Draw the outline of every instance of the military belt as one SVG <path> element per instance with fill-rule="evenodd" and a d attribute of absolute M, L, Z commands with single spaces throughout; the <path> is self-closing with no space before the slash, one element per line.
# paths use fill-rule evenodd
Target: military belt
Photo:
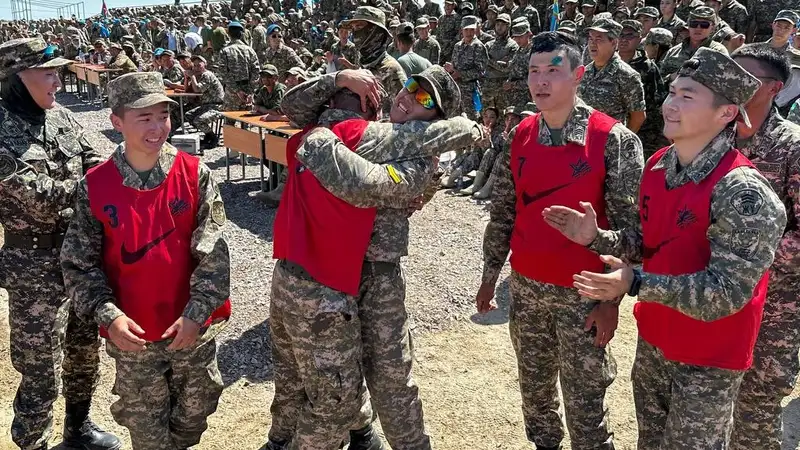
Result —
<path fill-rule="evenodd" d="M 4 246 L 10 248 L 35 250 L 60 249 L 64 240 L 64 233 L 54 234 L 32 235 L 18 235 L 5 232 L 4 235 Z"/>
<path fill-rule="evenodd" d="M 393 273 L 398 268 L 398 263 L 390 262 L 376 262 L 364 261 L 362 268 L 362 277 L 366 275 L 380 275 Z M 299 264 L 286 260 L 280 260 L 281 267 L 288 272 L 294 275 L 307 280 L 314 280 L 314 278 Z"/>

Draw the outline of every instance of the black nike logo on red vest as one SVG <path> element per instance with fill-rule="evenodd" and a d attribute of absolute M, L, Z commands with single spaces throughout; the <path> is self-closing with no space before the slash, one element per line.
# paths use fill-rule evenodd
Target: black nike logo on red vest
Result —
<path fill-rule="evenodd" d="M 530 195 L 525 192 L 522 193 L 522 199 L 524 206 L 528 206 L 531 203 L 545 197 L 550 195 L 559 190 L 568 186 L 573 183 L 570 182 L 541 191 L 532 195 Z"/>
<path fill-rule="evenodd" d="M 123 264 L 134 264 L 143 258 L 149 250 L 153 248 L 169 236 L 175 229 L 175 227 L 136 250 L 132 252 L 126 250 L 124 241 L 121 247 L 121 259 Z"/>
<path fill-rule="evenodd" d="M 673 237 L 663 241 L 656 246 L 652 247 L 643 246 L 642 255 L 643 258 L 648 259 L 652 258 L 662 247 L 675 240 L 678 237 Z"/>

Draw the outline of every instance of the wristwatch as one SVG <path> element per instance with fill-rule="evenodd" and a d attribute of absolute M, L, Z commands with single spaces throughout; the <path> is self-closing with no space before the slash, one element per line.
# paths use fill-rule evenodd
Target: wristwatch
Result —
<path fill-rule="evenodd" d="M 634 277 L 627 295 L 631 297 L 635 297 L 638 296 L 642 281 L 642 274 L 641 270 L 637 268 L 632 269 Z"/>

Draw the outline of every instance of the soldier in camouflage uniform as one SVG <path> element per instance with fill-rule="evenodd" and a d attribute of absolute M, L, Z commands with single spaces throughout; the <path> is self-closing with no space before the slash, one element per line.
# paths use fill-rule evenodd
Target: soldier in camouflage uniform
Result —
<path fill-rule="evenodd" d="M 252 102 L 252 92 L 256 89 L 260 67 L 258 58 L 253 49 L 243 43 L 240 38 L 243 32 L 243 28 L 240 23 L 234 21 L 229 24 L 228 31 L 232 39 L 232 43 L 223 48 L 219 57 L 221 63 L 217 71 L 219 78 L 225 89 L 225 96 L 223 104 L 223 111 L 245 110 Z"/>
<path fill-rule="evenodd" d="M 660 65 L 661 74 L 666 79 L 672 79 L 677 72 L 686 60 L 690 59 L 699 48 L 706 47 L 727 54 L 727 49 L 720 43 L 713 41 L 712 36 L 716 20 L 716 15 L 711 7 L 700 6 L 691 11 L 689 16 L 690 36 L 670 49 L 665 56 Z M 692 28 L 692 24 L 697 25 Z"/>
<path fill-rule="evenodd" d="M 181 85 L 184 80 L 184 72 L 181 66 L 176 62 L 174 52 L 169 50 L 165 50 L 160 57 L 160 68 L 159 72 L 161 73 L 165 86 L 170 87 L 174 87 L 174 85 Z"/>
<path fill-rule="evenodd" d="M 197 102 L 197 106 L 185 112 L 185 119 L 204 135 L 200 144 L 207 149 L 215 148 L 218 144 L 218 137 L 214 130 L 214 125 L 219 116 L 218 112 L 224 100 L 224 89 L 220 81 L 213 72 L 206 69 L 207 62 L 204 57 L 197 55 L 191 57 L 194 66 L 192 72 L 188 74 L 188 83 L 192 91 L 201 95 Z"/>
<path fill-rule="evenodd" d="M 488 56 L 487 71 L 485 83 L 482 87 L 482 104 L 484 108 L 493 107 L 500 111 L 505 111 L 507 96 L 503 89 L 503 85 L 508 78 L 511 67 L 511 62 L 520 48 L 514 40 L 509 38 L 510 18 L 507 14 L 500 14 L 496 22 L 495 30 L 497 38 L 486 45 Z"/>
<path fill-rule="evenodd" d="M 643 36 L 643 28 L 640 22 L 635 20 L 624 20 L 622 24 L 622 32 L 619 43 L 619 57 L 638 73 L 641 78 L 644 90 L 644 97 L 646 108 L 646 119 L 637 133 L 641 140 L 645 161 L 660 148 L 669 145 L 669 141 L 663 136 L 663 117 L 661 113 L 661 105 L 666 97 L 668 90 L 666 85 L 655 62 L 647 58 L 644 51 L 638 49 Z"/>
<path fill-rule="evenodd" d="M 339 25 L 352 30 L 353 41 L 359 51 L 360 57 L 359 63 L 361 67 L 370 71 L 379 79 L 386 92 L 400 92 L 407 80 L 407 76 L 398 62 L 387 53 L 387 47 L 392 40 L 392 35 L 385 26 L 385 14 L 379 9 L 367 6 L 363 6 L 358 8 L 351 20 L 344 21 Z M 388 117 L 393 100 L 388 96 L 383 99 L 381 109 L 384 117 Z"/>
<path fill-rule="evenodd" d="M 445 14 L 439 17 L 437 26 L 435 30 L 435 35 L 437 40 L 441 46 L 441 51 L 440 64 L 448 62 L 452 62 L 453 52 L 455 45 L 460 39 L 459 31 L 460 31 L 461 16 L 455 12 L 455 1 L 445 0 L 444 5 Z"/>
<path fill-rule="evenodd" d="M 254 108 L 259 114 L 280 115 L 280 104 L 287 87 L 278 81 L 278 77 L 279 73 L 274 65 L 267 64 L 260 70 L 260 77 L 262 85 L 255 91 L 254 98 Z"/>
<path fill-rule="evenodd" d="M 265 58 L 268 47 L 268 41 L 266 28 L 262 25 L 262 18 L 260 14 L 254 14 L 252 19 L 253 27 L 251 31 L 252 39 L 252 47 L 259 59 L 260 64 L 265 64 Z"/>
<path fill-rule="evenodd" d="M 534 5 L 529 4 L 527 0 L 519 0 L 519 6 L 511 17 L 512 20 L 522 17 L 526 18 L 531 26 L 531 30 L 534 35 L 539 33 L 543 29 L 539 13 Z M 537 2 L 544 12 L 548 5 L 547 0 L 540 0 Z"/>
<path fill-rule="evenodd" d="M 800 265 L 798 259 L 800 244 L 800 231 L 797 226 L 800 215 L 800 127 L 782 118 L 772 102 L 790 75 L 789 66 L 780 51 L 771 49 L 764 45 L 753 44 L 741 48 L 731 55 L 735 61 L 762 81 L 762 86 L 745 106 L 752 127 L 738 122 L 736 146 L 756 167 L 768 181 L 786 208 L 788 224 L 778 247 L 770 273 L 769 288 L 762 321 L 755 348 L 753 366 L 746 372 L 739 391 L 734 412 L 734 425 L 730 449 L 735 450 L 757 449 L 780 450 L 783 435 L 781 401 L 793 391 L 799 371 L 798 356 L 800 349 L 800 318 L 797 313 L 798 295 L 800 288 Z"/>
<path fill-rule="evenodd" d="M 798 7 L 796 0 L 764 0 L 762 1 L 751 1 L 748 11 L 750 14 L 750 23 L 747 30 L 747 42 L 763 42 L 770 38 L 773 34 L 771 18 L 776 18 L 779 12 L 783 10 L 796 10 Z"/>
<path fill-rule="evenodd" d="M 677 36 L 678 30 L 685 23 L 681 18 L 676 15 L 676 4 L 677 0 L 665 0 L 660 3 L 661 20 L 656 25 L 657 28 L 663 28 L 669 30 L 673 36 Z M 673 41 L 672 45 L 674 45 Z"/>
<path fill-rule="evenodd" d="M 785 207 L 762 174 L 734 148 L 735 120 L 751 125 L 743 108 L 762 83 L 723 53 L 702 47 L 681 69 L 663 106 L 665 118 L 677 119 L 665 125 L 665 135 L 675 143 L 649 159 L 639 190 L 641 198 L 639 221 L 620 231 L 599 230 L 595 212 L 585 207 L 586 214 L 558 206 L 544 210 L 546 219 L 572 240 L 597 252 L 612 269 L 611 274 L 587 273 L 574 277 L 579 291 L 599 301 L 615 301 L 625 294 L 642 299 L 636 306 L 639 337 L 632 375 L 639 434 L 638 449 L 726 449 L 730 435 L 736 397 L 746 369 L 750 366 L 766 297 L 767 271 L 773 261 L 787 222 Z M 699 255 L 686 254 L 687 245 L 702 249 Z M 684 94 L 693 96 L 689 108 L 685 104 Z M 627 265 L 644 261 L 642 270 Z M 746 445 L 748 449 L 765 447 Z"/>
<path fill-rule="evenodd" d="M 475 95 L 481 97 L 481 81 L 484 77 L 488 64 L 488 55 L 485 45 L 475 37 L 477 26 L 479 19 L 474 16 L 464 16 L 461 21 L 463 39 L 456 44 L 453 52 L 452 63 L 446 63 L 444 67 L 453 77 L 458 84 L 462 95 L 462 112 L 466 113 L 468 118 L 475 120 L 479 120 L 479 112 L 474 101 Z"/>
<path fill-rule="evenodd" d="M 407 254 L 409 218 L 408 204 L 430 185 L 435 165 L 430 157 L 419 157 L 467 146 L 485 137 L 480 126 L 462 117 L 456 117 L 460 97 L 458 87 L 440 66 L 433 66 L 412 78 L 435 99 L 436 108 L 420 111 L 407 89 L 400 91 L 395 98 L 390 116 L 393 123 L 369 123 L 355 152 L 338 144 L 333 134 L 316 145 L 309 135 L 297 154 L 298 159 L 328 191 L 354 206 L 378 208 L 357 296 L 348 296 L 326 287 L 323 293 L 325 297 L 343 300 L 334 304 L 336 308 L 357 313 L 356 323 L 360 322 L 364 375 L 388 441 L 393 448 L 430 450 L 430 440 L 424 429 L 422 406 L 411 372 L 413 356 L 404 301 L 406 288 L 399 259 Z M 319 117 L 319 110 L 339 88 L 349 88 L 349 70 L 336 75 L 328 74 L 300 85 L 288 92 L 281 106 L 287 116 L 301 127 L 316 123 L 328 124 L 359 116 L 350 112 L 330 108 Z M 273 416 L 289 420 L 274 420 L 270 435 L 271 441 L 291 439 L 293 420 L 300 412 L 286 415 L 295 405 L 306 401 L 303 386 L 292 380 L 299 378 L 303 365 L 292 367 L 295 356 L 273 350 L 276 357 L 276 396 L 272 406 Z M 277 307 L 285 302 L 297 303 L 299 293 L 319 291 L 319 283 L 302 278 L 302 272 L 292 271 L 283 260 L 275 274 L 270 326 L 289 326 L 298 321 L 290 319 L 298 308 Z M 273 346 L 290 345 L 286 329 L 276 328 L 273 332 Z M 292 376 L 283 380 L 282 386 L 292 385 L 293 392 L 278 391 L 278 374 Z M 369 405 L 362 405 L 360 424 L 370 423 Z M 416 153 L 418 157 L 398 163 L 391 162 Z M 422 121 L 445 117 L 451 119 L 430 124 Z M 301 420 L 298 426 L 298 434 L 308 425 Z M 380 163 L 390 163 L 377 166 L 358 155 Z M 312 336 L 306 344 L 311 345 L 320 337 Z M 331 165 L 333 159 L 341 160 L 341 164 Z M 398 106 L 405 103 L 408 114 Z M 328 424 L 314 424 L 321 428 Z"/>
<path fill-rule="evenodd" d="M 525 237 L 524 248 L 519 248 L 517 234 L 528 230 L 514 230 L 541 220 L 541 210 L 552 201 L 546 197 L 560 190 L 545 186 L 518 199 L 516 184 L 526 180 L 518 175 L 526 168 L 540 174 L 552 172 L 570 183 L 579 172 L 605 174 L 583 189 L 601 191 L 589 194 L 604 211 L 612 228 L 621 228 L 636 222 L 636 191 L 643 164 L 640 140 L 619 122 L 600 132 L 595 124 L 598 119 L 612 124 L 611 119 L 583 103 L 577 96 L 581 57 L 576 38 L 560 32 L 545 32 L 532 39 L 530 89 L 540 113 L 526 119 L 510 132 L 510 151 L 502 152 L 493 170 L 495 174 L 490 217 L 483 240 L 484 266 L 481 285 L 476 298 L 477 311 L 484 313 L 495 307 L 491 303 L 499 276 L 513 242 L 512 271 L 510 282 L 511 301 L 509 325 L 512 342 L 516 352 L 526 436 L 539 449 L 560 449 L 564 434 L 556 384 L 560 376 L 570 440 L 574 449 L 614 449 L 613 436 L 608 427 L 608 410 L 604 400 L 606 390 L 616 376 L 616 364 L 606 345 L 614 334 L 619 308 L 613 304 L 588 301 L 572 289 L 572 270 L 556 278 L 533 275 L 516 262 L 517 252 L 530 251 L 539 243 L 563 239 L 557 234 Z M 594 152 L 602 149 L 603 156 L 593 160 L 604 167 L 591 167 L 580 155 L 559 164 L 549 157 L 553 146 L 560 152 Z M 552 119 L 549 112 L 560 114 L 565 105 L 574 105 L 568 118 Z M 556 244 L 560 251 L 579 252 L 583 250 L 564 242 Z M 574 194 L 564 193 L 558 200 L 578 206 Z M 593 138 L 605 143 L 587 148 L 590 126 Z M 528 210 L 516 207 L 518 203 L 539 202 Z M 524 124 L 525 135 L 517 134 Z M 540 231 L 548 232 L 542 222 Z"/>
<path fill-rule="evenodd" d="M 106 349 L 117 365 L 113 393 L 120 397 L 111 406 L 111 412 L 117 422 L 129 429 L 133 449 L 187 448 L 199 443 L 224 387 L 217 363 L 215 338 L 230 315 L 229 288 L 230 269 L 228 245 L 222 230 L 225 220 L 223 200 L 207 165 L 165 143 L 170 127 L 167 111 L 172 100 L 164 95 L 159 73 L 135 73 L 119 77 L 108 85 L 112 122 L 125 139 L 109 159 L 82 179 L 77 188 L 75 213 L 65 237 L 61 257 L 65 285 L 81 318 L 98 322 L 107 338 Z M 137 127 L 133 124 L 146 114 L 160 118 L 157 129 Z M 115 195 L 127 188 L 139 192 L 159 190 L 165 195 L 124 197 Z M 125 240 L 136 242 L 152 241 L 135 252 L 126 252 Z M 159 136 L 161 142 L 155 152 L 145 137 Z M 151 166 L 134 165 L 134 161 L 151 161 Z M 108 248 L 122 241 L 120 252 Z M 182 214 L 194 215 L 188 221 Z"/>
<path fill-rule="evenodd" d="M 796 32 L 798 23 L 800 23 L 800 13 L 787 10 L 783 10 L 778 13 L 773 22 L 773 34 L 767 42 L 773 47 L 785 53 L 789 60 L 792 66 L 800 67 L 800 51 L 794 49 L 788 39 Z M 800 39 L 795 35 L 795 39 Z"/>
<path fill-rule="evenodd" d="M 430 17 L 440 17 L 443 13 L 441 4 L 438 3 L 431 0 L 424 0 L 424 4 L 420 11 L 420 14 Z"/>
<path fill-rule="evenodd" d="M 134 63 L 122 50 L 122 47 L 117 43 L 112 43 L 110 46 L 111 59 L 107 65 L 108 68 L 113 69 L 121 69 L 121 71 L 116 73 L 108 73 L 111 78 L 120 75 L 138 71 L 138 67 Z"/>
<path fill-rule="evenodd" d="M 736 0 L 721 0 L 720 10 L 717 13 L 720 19 L 725 22 L 734 30 L 738 33 L 746 33 L 750 22 L 747 8 Z"/>
<path fill-rule="evenodd" d="M 338 31 L 339 34 L 338 39 L 333 45 L 331 50 L 334 55 L 334 63 L 337 70 L 350 69 L 358 69 L 359 67 L 360 57 L 359 52 L 354 43 L 349 40 L 349 30 L 344 27 L 340 27 Z"/>
<path fill-rule="evenodd" d="M 511 37 L 518 44 L 518 49 L 509 64 L 508 78 L 503 85 L 504 96 L 506 105 L 515 106 L 523 105 L 531 101 L 530 91 L 528 87 L 528 78 L 530 54 L 530 44 L 532 34 L 527 20 L 520 19 L 518 22 L 514 23 L 511 29 Z"/>
<path fill-rule="evenodd" d="M 412 48 L 414 52 L 431 62 L 432 64 L 437 65 L 440 63 L 441 53 L 441 47 L 436 38 L 430 35 L 430 23 L 428 19 L 424 17 L 417 20 L 415 24 L 416 31 L 419 37 L 415 42 Z"/>
<path fill-rule="evenodd" d="M 282 27 L 273 24 L 268 27 L 267 31 L 268 45 L 269 47 L 264 58 L 265 62 L 273 65 L 278 69 L 279 73 L 294 67 L 299 67 L 305 70 L 306 66 L 295 52 L 283 42 Z"/>
<path fill-rule="evenodd" d="M 689 18 L 691 12 L 698 7 L 704 6 L 704 2 L 700 0 L 678 0 L 677 6 L 675 8 L 675 15 L 679 17 L 682 20 L 688 22 Z"/>
<path fill-rule="evenodd" d="M 99 364 L 97 328 L 93 324 L 79 320 L 64 291 L 59 255 L 64 233 L 73 214 L 77 183 L 89 168 L 103 161 L 69 111 L 56 106 L 54 97 L 47 94 L 59 89 L 58 70 L 72 62 L 55 56 L 41 37 L 7 41 L 0 46 L 0 124 L 0 219 L 5 235 L 0 258 L 0 286 L 8 291 L 11 364 L 22 375 L 13 405 L 14 416 L 11 427 L 11 438 L 23 450 L 46 450 L 52 433 L 53 402 L 57 399 L 61 382 L 66 404 L 64 444 L 95 450 L 118 450 L 122 445 L 113 435 L 100 431 L 89 418 L 90 403 L 98 377 Z"/>
<path fill-rule="evenodd" d="M 622 25 L 610 19 L 597 19 L 591 27 L 587 28 L 589 35 L 589 43 L 588 48 L 592 61 L 586 68 L 578 92 L 579 97 L 588 105 L 603 112 L 624 124 L 636 134 L 646 118 L 646 106 L 641 76 L 619 57 L 616 51 L 622 29 Z"/>

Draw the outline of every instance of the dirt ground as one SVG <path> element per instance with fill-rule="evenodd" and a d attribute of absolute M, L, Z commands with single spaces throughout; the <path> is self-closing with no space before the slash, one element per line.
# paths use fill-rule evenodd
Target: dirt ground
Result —
<path fill-rule="evenodd" d="M 502 308 L 489 317 L 456 322 L 446 330 L 422 334 L 416 337 L 416 377 L 420 385 L 425 407 L 426 421 L 436 449 L 447 450 L 478 449 L 482 450 L 531 449 L 524 436 L 514 355 L 508 336 L 506 310 Z M 225 389 L 218 412 L 210 418 L 210 426 L 197 450 L 259 449 L 263 444 L 270 421 L 268 407 L 273 391 L 272 381 L 253 382 L 240 378 Z M 636 425 L 630 387 L 630 372 L 635 341 L 635 328 L 630 312 L 632 301 L 623 304 L 619 330 L 611 345 L 618 364 L 618 376 L 608 395 L 612 422 L 618 449 L 635 449 Z M 12 416 L 11 407 L 18 377 L 9 362 L 7 313 L 1 309 L 6 307 L 2 300 L 0 311 L 0 408 L 0 449 L 16 449 L 10 440 L 9 429 Z M 113 378 L 113 364 L 104 354 L 101 382 L 97 390 L 93 416 L 102 425 L 127 439 L 125 431 L 114 423 L 108 412 L 108 406 L 113 399 L 110 391 Z M 797 389 L 787 402 L 784 419 L 786 440 L 783 450 L 800 449 L 800 402 Z M 60 419 L 63 413 L 63 400 L 56 405 L 56 429 L 60 429 Z M 483 325 L 475 322 L 494 324 Z"/>

